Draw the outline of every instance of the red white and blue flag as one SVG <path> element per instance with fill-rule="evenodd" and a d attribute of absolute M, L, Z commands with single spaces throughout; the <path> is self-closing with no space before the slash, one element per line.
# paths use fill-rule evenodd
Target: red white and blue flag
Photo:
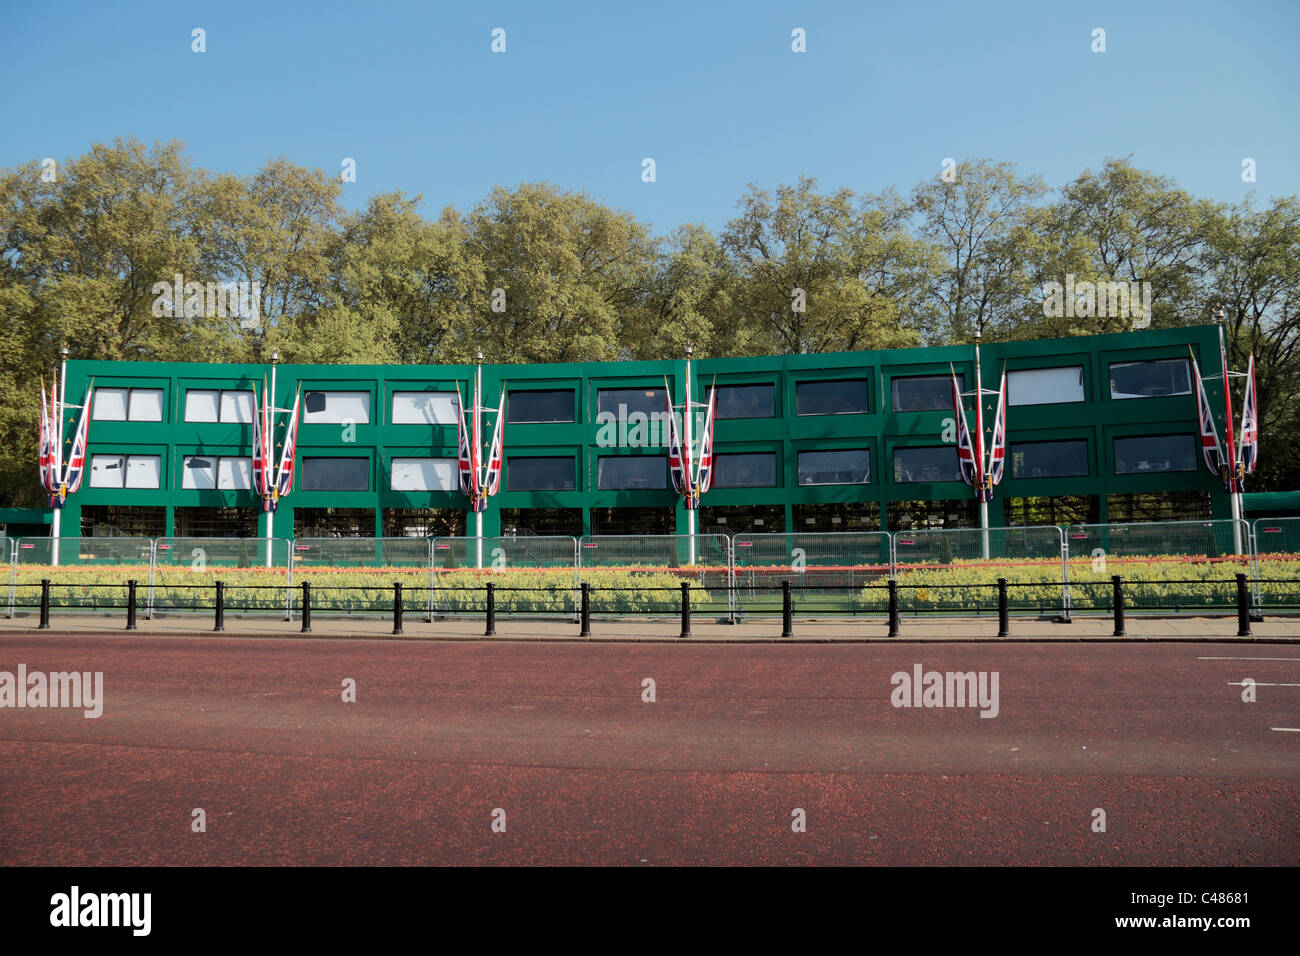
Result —
<path fill-rule="evenodd" d="M 473 503 L 478 502 L 476 457 L 473 453 L 468 431 L 465 425 L 463 408 L 458 383 L 457 386 L 457 402 L 456 409 L 457 423 L 459 488 Z"/>
<path fill-rule="evenodd" d="M 1212 410 L 1205 391 L 1204 384 L 1194 353 L 1191 357 L 1196 385 L 1196 399 L 1201 447 L 1204 463 L 1208 471 L 1217 477 L 1223 475 L 1224 465 L 1218 433 L 1214 422 Z"/>
<path fill-rule="evenodd" d="M 707 492 L 711 486 L 713 461 L 713 439 L 714 413 L 716 402 L 716 388 L 710 390 L 709 399 L 704 427 L 701 438 L 700 455 L 696 488 L 694 496 L 694 506 L 698 507 L 700 496 Z"/>
<path fill-rule="evenodd" d="M 999 401 L 995 420 L 987 474 L 980 500 L 991 501 L 993 494 L 993 487 L 1001 481 L 1003 476 L 1006 446 L 1006 374 L 1004 369 L 999 392 Z"/>
<path fill-rule="evenodd" d="M 93 389 L 93 384 L 87 391 L 72 444 L 72 448 L 65 475 L 57 493 L 61 504 L 66 495 L 75 492 L 80 488 L 84 474 L 88 439 L 88 427 Z"/>
<path fill-rule="evenodd" d="M 53 419 L 53 411 L 55 407 L 54 395 L 52 390 L 48 403 L 42 379 L 41 388 L 41 413 L 39 447 L 39 471 L 42 489 L 51 496 L 56 490 L 55 462 L 54 447 L 57 440 L 55 436 L 55 423 Z"/>
<path fill-rule="evenodd" d="M 272 510 L 274 510 L 279 497 L 287 496 L 292 489 L 296 460 L 296 441 L 301 397 L 300 390 L 296 397 L 286 432 L 275 485 L 272 496 L 273 502 Z"/>
<path fill-rule="evenodd" d="M 259 406 L 255 388 L 254 393 L 253 426 L 253 485 L 255 493 L 263 499 L 263 511 L 271 512 L 277 509 L 272 494 L 274 483 L 272 472 L 273 466 L 271 447 L 272 422 L 269 391 L 264 380 L 263 399 Z"/>
<path fill-rule="evenodd" d="M 1238 473 L 1243 476 L 1254 473 L 1258 458 L 1258 438 L 1257 405 L 1254 358 L 1252 354 L 1249 360 L 1247 375 L 1246 391 L 1243 404 Z"/>
<path fill-rule="evenodd" d="M 505 394 L 503 389 L 490 445 L 488 460 L 481 496 L 482 506 L 481 510 L 485 510 L 487 497 L 495 495 L 499 488 L 503 451 L 503 430 L 505 399 Z"/>
<path fill-rule="evenodd" d="M 952 391 L 955 417 L 957 426 L 957 450 L 960 473 L 963 482 L 970 486 L 980 488 L 983 484 L 967 424 L 965 408 L 960 386 L 954 370 L 950 368 L 952 375 Z"/>
<path fill-rule="evenodd" d="M 678 495 L 682 495 L 686 490 L 688 486 L 689 461 L 687 457 L 688 452 L 684 452 L 670 393 L 668 389 L 667 379 L 665 379 L 665 388 L 668 416 L 667 420 L 669 432 L 669 463 L 671 480 L 675 491 Z"/>

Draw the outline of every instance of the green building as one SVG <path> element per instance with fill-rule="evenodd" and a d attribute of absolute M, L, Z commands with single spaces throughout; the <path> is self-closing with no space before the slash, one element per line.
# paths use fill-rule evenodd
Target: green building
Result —
<path fill-rule="evenodd" d="M 698 360 L 691 363 L 697 399 L 717 385 L 714 484 L 702 502 L 698 532 L 845 531 L 977 526 L 976 499 L 958 477 L 949 369 L 954 366 L 967 392 L 974 386 L 973 348 L 954 346 L 885 351 Z M 1229 517 L 1229 498 L 1201 465 L 1188 346 L 1205 368 L 1218 368 L 1215 326 L 986 345 L 981 348 L 984 387 L 996 389 L 1003 366 L 1008 371 L 1008 450 L 1005 476 L 990 507 L 990 524 L 1056 524 Z M 503 387 L 507 395 L 502 484 L 484 516 L 484 534 L 685 534 L 687 513 L 671 487 L 665 451 L 665 377 L 677 403 L 684 397 L 685 360 L 482 367 L 484 404 L 495 407 Z M 270 377 L 271 366 L 70 361 L 66 401 L 79 404 L 92 377 L 95 385 L 85 482 L 65 507 L 63 535 L 257 536 L 262 506 L 251 489 L 252 391 Z M 470 393 L 474 366 L 278 365 L 275 404 L 287 409 L 301 387 L 303 410 L 293 488 L 273 517 L 275 537 L 464 535 L 468 502 L 457 490 L 454 398 Z M 1221 384 L 1211 382 L 1210 401 L 1221 400 Z M 274 435 L 278 446 L 287 416 L 281 415 Z M 992 402 L 986 400 L 986 427 L 992 427 Z"/>

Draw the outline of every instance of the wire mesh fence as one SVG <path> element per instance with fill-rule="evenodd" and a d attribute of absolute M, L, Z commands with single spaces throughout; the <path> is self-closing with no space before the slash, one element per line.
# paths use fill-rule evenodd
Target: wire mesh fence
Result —
<path fill-rule="evenodd" d="M 479 613 L 485 608 L 487 583 L 493 583 L 496 607 L 502 615 L 573 616 L 578 610 L 578 576 L 577 539 L 571 536 L 442 537 L 432 539 L 431 609 L 434 614 L 456 614 Z"/>
<path fill-rule="evenodd" d="M 982 529 L 928 529 L 893 533 L 893 558 L 898 586 L 911 589 L 913 608 L 940 611 L 981 611 L 989 608 L 989 590 L 1002 577 L 1018 585 L 1007 594 L 1010 608 L 1020 611 L 1068 613 L 1068 598 L 1065 555 L 1062 530 L 1056 526 L 1017 526 Z"/>
<path fill-rule="evenodd" d="M 1067 526 L 1069 588 L 1072 607 L 1078 610 L 1109 610 L 1111 577 L 1118 574 L 1124 578 L 1126 599 L 1134 610 L 1187 610 L 1235 606 L 1235 575 L 1238 571 L 1256 577 L 1248 527 L 1244 521 L 1223 520 L 1077 525 Z"/>
<path fill-rule="evenodd" d="M 211 606 L 212 597 L 202 586 L 221 580 L 228 590 L 227 606 L 230 611 L 285 611 L 292 542 L 284 538 L 171 537 L 155 539 L 154 559 L 145 602 L 146 614 L 179 610 L 201 610 Z"/>
<path fill-rule="evenodd" d="M 346 537 L 293 538 L 289 565 L 287 607 L 291 615 L 299 610 L 301 583 L 311 582 L 314 610 L 354 612 L 391 610 L 394 584 L 399 582 L 413 593 L 426 594 L 431 584 L 430 539 L 422 537 L 353 538 Z"/>
<path fill-rule="evenodd" d="M 762 615 L 783 613 L 781 582 L 788 579 L 792 583 L 791 601 L 793 613 L 850 614 L 875 613 L 887 610 L 887 599 L 880 590 L 869 586 L 886 582 L 891 575 L 891 536 L 886 532 L 742 533 L 733 537 L 735 608 L 737 615 Z"/>
<path fill-rule="evenodd" d="M 141 537 L 103 537 L 20 538 L 16 540 L 11 564 L 9 604 L 13 612 L 37 606 L 41 579 L 47 578 L 55 583 L 50 592 L 51 608 L 107 609 L 125 605 L 128 580 L 136 579 L 142 594 L 147 587 L 153 560 L 153 539 Z"/>
<path fill-rule="evenodd" d="M 585 536 L 578 541 L 579 580 L 590 585 L 592 613 L 638 613 L 661 615 L 678 613 L 680 609 L 680 584 L 688 580 L 694 590 L 691 598 L 694 608 L 708 614 L 731 615 L 730 588 L 732 566 L 731 541 L 726 534 L 699 534 L 695 535 L 640 535 Z"/>
<path fill-rule="evenodd" d="M 1300 609 L 1300 585 L 1293 581 L 1300 566 L 1300 517 L 1258 518 L 1252 524 L 1252 540 L 1256 564 L 1252 585 L 1258 609 L 1288 610 Z"/>

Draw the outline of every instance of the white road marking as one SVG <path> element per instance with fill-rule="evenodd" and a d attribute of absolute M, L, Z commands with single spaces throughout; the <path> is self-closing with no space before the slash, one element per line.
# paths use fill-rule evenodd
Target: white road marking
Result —
<path fill-rule="evenodd" d="M 1281 732 L 1293 732 L 1300 733 L 1300 728 L 1294 728 L 1274 727 L 1270 730 Z"/>
<path fill-rule="evenodd" d="M 1300 687 L 1300 683 L 1267 683 L 1251 681 L 1248 685 L 1246 682 L 1225 682 L 1230 686 L 1235 686 L 1280 687 Z"/>
<path fill-rule="evenodd" d="M 1300 661 L 1300 658 L 1282 658 L 1260 657 L 1197 657 L 1196 660 L 1248 660 L 1271 661 L 1288 661 L 1295 662 Z"/>

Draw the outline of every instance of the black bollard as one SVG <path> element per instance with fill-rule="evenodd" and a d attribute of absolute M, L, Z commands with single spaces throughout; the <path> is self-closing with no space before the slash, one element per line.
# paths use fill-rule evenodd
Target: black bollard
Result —
<path fill-rule="evenodd" d="M 222 581 L 219 580 L 215 582 L 215 624 L 213 630 L 219 632 L 224 630 L 224 586 Z"/>
<path fill-rule="evenodd" d="M 791 585 L 789 580 L 782 580 L 782 621 L 783 631 L 781 636 L 784 638 L 793 637 L 792 618 Z"/>
<path fill-rule="evenodd" d="M 136 617 L 137 615 L 137 581 L 131 578 L 128 582 L 128 597 L 126 630 L 133 630 L 137 629 Z"/>
<path fill-rule="evenodd" d="M 301 633 L 311 633 L 311 605 L 310 582 L 302 582 L 302 616 Z"/>
<path fill-rule="evenodd" d="M 394 636 L 403 634 L 403 609 L 402 586 L 400 582 L 394 582 L 393 632 Z"/>
<path fill-rule="evenodd" d="M 591 635 L 590 626 L 590 610 L 589 595 L 590 585 L 586 582 L 582 582 L 580 586 L 581 590 L 580 603 L 580 637 L 588 637 Z"/>
<path fill-rule="evenodd" d="M 1122 579 L 1120 575 L 1112 575 L 1114 612 L 1114 636 L 1126 636 L 1125 626 L 1124 601 L 1122 586 Z"/>
<path fill-rule="evenodd" d="M 999 629 L 998 637 L 1009 637 L 1009 617 L 1008 584 L 1007 579 L 999 577 L 997 581 L 998 595 L 998 607 Z"/>
<path fill-rule="evenodd" d="M 1237 594 L 1238 630 L 1237 636 L 1243 637 L 1252 635 L 1249 611 L 1249 597 L 1247 587 L 1247 575 L 1243 573 L 1236 573 Z"/>
<path fill-rule="evenodd" d="M 898 600 L 897 585 L 896 579 L 890 578 L 888 582 L 889 637 L 900 637 L 900 626 Z"/>
<path fill-rule="evenodd" d="M 486 584 L 486 623 L 485 636 L 495 636 L 495 587 L 494 583 L 490 582 Z"/>
<path fill-rule="evenodd" d="M 691 638 L 690 601 L 689 592 L 690 586 L 689 582 L 682 582 L 681 587 L 681 638 Z"/>
<path fill-rule="evenodd" d="M 41 580 L 40 617 L 38 629 L 49 629 L 50 625 L 50 579 L 45 578 Z"/>

